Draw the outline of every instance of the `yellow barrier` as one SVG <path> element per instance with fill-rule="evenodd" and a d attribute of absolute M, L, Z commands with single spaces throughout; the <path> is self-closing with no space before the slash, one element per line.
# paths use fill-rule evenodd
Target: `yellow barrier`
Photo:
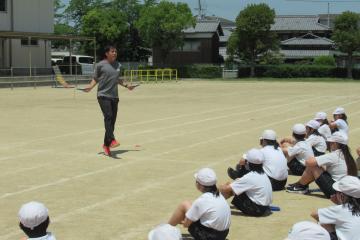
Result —
<path fill-rule="evenodd" d="M 168 68 L 166 69 L 156 69 L 136 70 L 125 70 L 124 72 L 124 76 L 126 80 L 131 82 L 134 81 L 147 82 L 152 81 L 159 82 L 157 81 L 173 80 L 177 81 L 178 79 L 178 74 L 177 69 L 172 69 Z"/>

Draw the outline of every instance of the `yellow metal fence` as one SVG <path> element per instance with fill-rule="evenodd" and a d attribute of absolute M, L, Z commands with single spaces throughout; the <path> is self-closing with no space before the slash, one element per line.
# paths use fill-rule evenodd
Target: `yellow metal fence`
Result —
<path fill-rule="evenodd" d="M 124 76 L 126 80 L 131 82 L 135 81 L 144 82 L 148 82 L 153 81 L 158 82 L 175 80 L 176 82 L 178 79 L 178 74 L 177 69 L 170 69 L 166 68 L 168 69 L 156 69 L 136 70 L 125 70 L 124 72 Z"/>

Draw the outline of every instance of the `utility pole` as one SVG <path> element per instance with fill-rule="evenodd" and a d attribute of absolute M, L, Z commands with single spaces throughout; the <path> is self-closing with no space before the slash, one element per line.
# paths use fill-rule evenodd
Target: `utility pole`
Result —
<path fill-rule="evenodd" d="M 202 5 L 201 0 L 198 0 L 198 8 L 196 8 L 194 9 L 198 11 L 198 17 L 197 15 L 198 20 L 203 20 L 205 16 L 204 11 L 204 9 Z"/>

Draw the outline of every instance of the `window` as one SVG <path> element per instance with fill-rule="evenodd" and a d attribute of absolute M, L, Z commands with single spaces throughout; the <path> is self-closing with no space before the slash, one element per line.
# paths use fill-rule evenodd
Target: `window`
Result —
<path fill-rule="evenodd" d="M 1 11 L 5 12 L 6 10 L 6 1 L 8 0 L 0 0 L 0 13 Z"/>
<path fill-rule="evenodd" d="M 89 64 L 93 64 L 93 58 L 89 57 L 79 57 L 79 63 Z"/>
<path fill-rule="evenodd" d="M 38 46 L 38 40 L 36 39 L 31 39 L 29 44 L 29 39 L 25 38 L 23 39 L 21 39 L 21 45 L 24 46 Z"/>
<path fill-rule="evenodd" d="M 181 50 L 184 51 L 198 51 L 200 50 L 201 42 L 197 40 L 192 40 L 194 41 L 185 41 L 183 46 Z"/>

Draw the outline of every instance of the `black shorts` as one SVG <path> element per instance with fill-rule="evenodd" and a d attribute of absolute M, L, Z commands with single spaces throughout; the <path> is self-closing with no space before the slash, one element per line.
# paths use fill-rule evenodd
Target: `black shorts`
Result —
<path fill-rule="evenodd" d="M 224 231 L 218 231 L 214 229 L 203 226 L 200 222 L 200 220 L 196 222 L 194 222 L 189 226 L 188 230 L 191 235 L 194 239 L 195 240 L 225 240 L 229 232 L 229 229 Z"/>
<path fill-rule="evenodd" d="M 294 158 L 289 162 L 288 163 L 288 167 L 290 170 L 292 175 L 298 176 L 302 176 L 302 175 L 305 170 L 305 166 L 299 162 L 296 158 Z"/>
<path fill-rule="evenodd" d="M 270 208 L 269 206 L 265 206 L 259 205 L 255 203 L 248 197 L 246 193 L 242 193 L 242 194 L 234 196 L 232 201 L 231 203 L 238 209 L 243 213 L 247 215 L 254 216 L 259 217 L 257 216 L 262 216 L 266 213 L 270 212 Z"/>
<path fill-rule="evenodd" d="M 332 178 L 330 174 L 329 173 L 325 171 L 315 180 L 316 183 L 327 198 L 330 198 L 330 196 L 336 193 L 332 186 L 335 182 Z"/>
<path fill-rule="evenodd" d="M 284 190 L 285 186 L 287 182 L 287 179 L 279 181 L 279 180 L 274 179 L 269 176 L 268 177 L 270 181 L 272 186 L 272 190 L 275 191 L 279 191 Z"/>
<path fill-rule="evenodd" d="M 318 151 L 315 147 L 312 147 L 313 152 L 315 157 L 317 157 L 326 154 L 323 152 Z"/>
<path fill-rule="evenodd" d="M 330 234 L 329 232 L 330 238 L 332 240 L 338 240 L 338 238 L 336 234 L 336 232 L 331 232 Z"/>

